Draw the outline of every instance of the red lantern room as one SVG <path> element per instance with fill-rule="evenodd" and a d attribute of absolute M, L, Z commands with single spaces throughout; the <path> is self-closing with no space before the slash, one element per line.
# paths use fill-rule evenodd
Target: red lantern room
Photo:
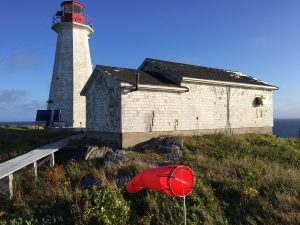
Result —
<path fill-rule="evenodd" d="M 64 1 L 61 5 L 61 11 L 58 11 L 55 16 L 53 22 L 53 23 L 62 22 L 75 22 L 77 23 L 90 25 L 91 24 L 87 21 L 87 18 L 84 13 L 85 7 L 82 3 L 78 2 L 73 0 L 74 1 Z"/>
<path fill-rule="evenodd" d="M 83 4 L 75 1 L 64 1 L 61 5 L 63 14 L 62 18 L 62 22 L 75 22 L 83 24 L 85 23 L 84 18 L 83 11 L 84 13 L 84 8 L 85 8 Z"/>

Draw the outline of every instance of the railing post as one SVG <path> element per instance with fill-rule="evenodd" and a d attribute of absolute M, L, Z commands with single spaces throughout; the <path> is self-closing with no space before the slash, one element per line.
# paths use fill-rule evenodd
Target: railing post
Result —
<path fill-rule="evenodd" d="M 33 170 L 35 179 L 37 179 L 37 174 L 38 176 L 37 171 L 38 167 L 37 162 L 34 162 L 33 165 Z"/>
<path fill-rule="evenodd" d="M 55 152 L 51 153 L 49 157 L 50 157 L 50 167 L 54 167 L 55 163 L 54 153 Z"/>
<path fill-rule="evenodd" d="M 8 181 L 9 195 L 9 199 L 12 199 L 13 197 L 13 174 L 10 174 L 8 177 Z"/>

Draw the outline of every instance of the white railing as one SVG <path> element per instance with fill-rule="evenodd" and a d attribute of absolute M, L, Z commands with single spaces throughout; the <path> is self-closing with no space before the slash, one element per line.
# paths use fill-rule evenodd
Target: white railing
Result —
<path fill-rule="evenodd" d="M 12 159 L 0 164 L 0 197 L 12 199 L 13 195 L 13 174 L 22 169 L 31 165 L 34 176 L 37 177 L 38 173 L 38 168 L 48 162 L 49 162 L 49 166 L 53 167 L 55 165 L 55 161 L 54 154 L 60 149 L 64 147 L 68 144 L 70 140 L 77 140 L 82 138 L 87 134 L 84 133 L 76 135 L 61 140 L 54 143 L 49 144 L 33 150 L 27 153 Z"/>

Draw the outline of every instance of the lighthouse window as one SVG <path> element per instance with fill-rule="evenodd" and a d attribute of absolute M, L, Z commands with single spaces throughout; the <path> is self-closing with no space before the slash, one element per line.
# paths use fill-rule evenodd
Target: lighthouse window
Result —
<path fill-rule="evenodd" d="M 80 7 L 76 5 L 74 5 L 74 12 L 78 14 L 82 13 L 81 12 L 81 7 Z"/>
<path fill-rule="evenodd" d="M 64 8 L 64 12 L 67 13 L 72 13 L 72 5 L 65 5 Z"/>

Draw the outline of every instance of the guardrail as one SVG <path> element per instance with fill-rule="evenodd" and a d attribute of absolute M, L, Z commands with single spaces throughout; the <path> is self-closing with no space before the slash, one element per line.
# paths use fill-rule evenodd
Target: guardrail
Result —
<path fill-rule="evenodd" d="M 30 166 L 35 177 L 37 177 L 38 173 L 38 168 L 48 162 L 51 167 L 54 167 L 55 163 L 55 152 L 64 147 L 68 144 L 70 140 L 77 140 L 82 138 L 87 135 L 84 133 L 75 135 L 61 140 L 54 143 L 49 144 L 33 150 L 27 153 L 12 159 L 0 164 L 0 197 L 12 199 L 13 195 L 13 174 L 18 171 L 26 167 Z"/>
<path fill-rule="evenodd" d="M 58 15 L 54 15 L 52 19 L 52 25 L 53 25 L 57 23 L 61 23 L 63 18 L 63 15 L 59 15 L 58 17 Z M 89 16 L 88 17 L 85 13 L 84 15 L 85 20 L 84 24 L 90 26 L 92 28 L 93 28 L 92 21 Z"/>

